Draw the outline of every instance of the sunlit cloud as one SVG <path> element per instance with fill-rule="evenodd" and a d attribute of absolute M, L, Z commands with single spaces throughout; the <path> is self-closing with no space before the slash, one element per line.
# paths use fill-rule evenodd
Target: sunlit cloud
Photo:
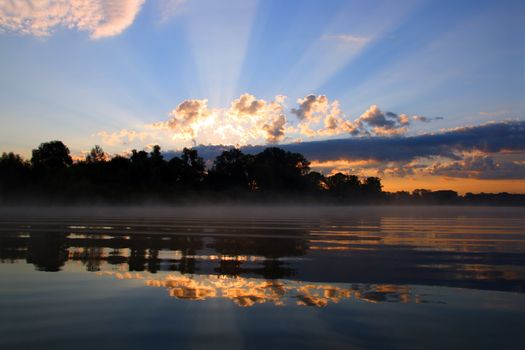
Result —
<path fill-rule="evenodd" d="M 238 145 L 274 143 L 297 140 L 304 137 L 309 138 L 331 137 L 339 135 L 358 136 L 394 136 L 406 133 L 410 119 L 407 115 L 381 111 L 377 106 L 373 105 L 356 120 L 349 120 L 342 111 L 338 100 L 330 100 L 326 95 L 309 95 L 296 100 L 297 106 L 287 109 L 285 104 L 286 96 L 278 95 L 272 100 L 259 99 L 251 94 L 245 93 L 232 101 L 229 108 L 209 108 L 207 99 L 189 99 L 182 102 L 170 112 L 168 120 L 143 125 L 139 131 L 131 131 L 126 128 L 116 132 L 104 131 L 97 133 L 107 145 L 121 144 L 125 145 L 136 140 L 168 139 L 183 142 L 190 141 L 192 145 L 203 144 L 223 144 Z"/>
<path fill-rule="evenodd" d="M 117 35 L 121 33 L 133 23 L 145 0 L 29 0 L 25 1 L 4 1 L 0 3 L 0 31 L 9 32 L 40 37 L 50 36 L 56 28 L 60 27 L 89 32 L 92 39 L 97 39 Z"/>
<path fill-rule="evenodd" d="M 377 176 L 377 167 L 380 165 L 378 161 L 374 160 L 355 159 L 336 159 L 334 160 L 328 160 L 322 161 L 314 160 L 309 164 L 312 171 L 316 171 L 328 176 L 338 173 L 350 174 L 358 176 Z"/>
<path fill-rule="evenodd" d="M 419 157 L 411 161 L 395 161 L 381 162 L 376 160 L 344 159 L 321 161 L 312 161 L 310 165 L 311 169 L 327 175 L 332 175 L 339 172 L 363 177 L 370 176 L 378 176 L 382 178 L 398 178 L 405 179 L 409 177 L 416 178 L 426 178 L 430 177 L 439 178 L 475 179 L 482 180 L 514 180 L 525 179 L 525 162 L 505 159 L 498 154 L 490 155 L 483 154 L 478 152 L 478 155 L 465 154 L 461 160 L 451 160 L 444 157 L 432 158 Z"/>
<path fill-rule="evenodd" d="M 444 176 L 454 178 L 496 179 L 525 179 L 525 166 L 520 157 L 512 158 L 513 154 L 525 152 L 525 128 L 522 121 L 495 122 L 474 126 L 452 128 L 436 133 L 428 133 L 415 136 L 407 136 L 412 122 L 428 123 L 438 118 L 429 118 L 419 115 L 412 116 L 382 110 L 376 105 L 372 105 L 355 120 L 348 119 L 342 111 L 337 100 L 331 100 L 325 95 L 309 95 L 296 100 L 296 105 L 286 109 L 286 96 L 278 95 L 272 100 L 264 100 L 245 92 L 230 103 L 229 108 L 209 108 L 207 99 L 191 99 L 181 102 L 169 115 L 169 120 L 144 125 L 141 130 L 124 129 L 114 132 L 102 131 L 97 134 L 105 145 L 130 145 L 136 142 L 166 144 L 166 140 L 179 141 L 178 146 L 199 145 L 198 150 L 211 159 L 224 149 L 223 145 L 234 145 L 251 154 L 262 151 L 265 145 L 289 141 L 279 146 L 286 150 L 303 154 L 312 162 L 312 169 L 328 175 L 338 172 L 349 173 L 361 176 L 378 176 L 383 177 Z M 347 138 L 321 141 L 320 138 L 342 135 Z M 312 141 L 290 142 L 304 137 Z M 257 143 L 262 146 L 249 146 Z"/>
<path fill-rule="evenodd" d="M 151 136 L 148 132 L 144 131 L 139 131 L 123 129 L 117 132 L 112 132 L 102 131 L 97 134 L 105 145 L 115 146 L 116 145 L 126 145 L 131 143 L 137 140 L 141 142 L 145 142 Z"/>
<path fill-rule="evenodd" d="M 266 105 L 266 102 L 263 100 L 259 100 L 254 96 L 250 94 L 246 93 L 238 98 L 232 102 L 231 109 L 232 112 L 240 116 L 252 116 L 261 113 Z"/>
<path fill-rule="evenodd" d="M 287 121 L 284 112 L 284 102 L 287 96 L 277 95 L 274 101 L 267 101 L 257 98 L 251 94 L 245 93 L 232 102 L 230 109 L 227 114 L 233 117 L 234 120 L 241 124 L 246 122 L 250 123 L 252 128 L 251 135 L 256 129 L 261 129 L 265 138 L 268 142 L 273 143 L 280 141 L 285 137 L 285 128 Z"/>
<path fill-rule="evenodd" d="M 407 126 L 411 120 L 406 114 L 398 114 L 391 112 L 382 112 L 377 105 L 372 105 L 369 109 L 362 114 L 356 121 L 358 125 L 365 133 L 370 134 L 372 133 L 378 135 L 400 135 L 407 132 Z"/>
<path fill-rule="evenodd" d="M 305 136 L 314 136 L 319 135 L 328 136 L 346 133 L 353 134 L 357 134 L 358 132 L 356 124 L 344 119 L 339 105 L 339 101 L 335 100 L 331 102 L 325 95 L 313 95 L 311 94 L 297 100 L 298 108 L 292 108 L 291 111 L 299 120 L 298 126 L 301 134 Z M 319 124 L 322 120 L 324 127 L 316 130 L 312 129 L 312 125 Z"/>
<path fill-rule="evenodd" d="M 153 124 L 154 127 L 158 127 L 160 129 L 168 129 L 173 131 L 173 135 L 185 139 L 194 139 L 198 129 L 207 123 L 212 115 L 207 105 L 208 101 L 207 99 L 197 100 L 199 99 L 190 99 L 179 104 L 174 110 L 170 112 L 170 119 L 165 122 L 161 122 Z"/>

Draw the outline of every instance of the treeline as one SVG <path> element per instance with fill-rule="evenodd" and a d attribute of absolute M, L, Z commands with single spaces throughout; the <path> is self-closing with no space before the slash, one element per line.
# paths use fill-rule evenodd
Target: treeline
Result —
<path fill-rule="evenodd" d="M 328 176 L 310 170 L 309 163 L 302 154 L 285 151 L 276 147 L 270 147 L 255 155 L 245 154 L 235 148 L 222 152 L 208 167 L 195 149 L 184 148 L 180 156 L 168 160 L 163 157 L 160 146 L 154 146 L 151 152 L 133 150 L 129 157 L 117 156 L 110 158 L 99 146 L 95 146 L 84 160 L 73 162 L 69 149 L 60 141 L 45 142 L 32 151 L 31 160 L 25 160 L 15 153 L 3 153 L 0 159 L 0 202 L 5 203 L 82 203 L 135 204 L 150 201 L 164 203 L 183 203 L 193 201 L 246 201 L 276 203 L 298 201 L 312 203 L 371 204 L 501 204 L 524 205 L 524 196 L 507 194 L 458 196 L 455 191 L 438 191 L 418 190 L 411 193 L 406 192 L 388 193 L 383 191 L 380 179 L 376 177 L 361 178 L 340 173 Z"/>

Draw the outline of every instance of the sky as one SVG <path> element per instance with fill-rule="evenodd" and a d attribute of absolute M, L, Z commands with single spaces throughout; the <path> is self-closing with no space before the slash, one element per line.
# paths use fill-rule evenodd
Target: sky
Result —
<path fill-rule="evenodd" d="M 29 158 L 33 148 L 46 141 L 61 139 L 78 158 L 98 144 L 111 154 L 124 154 L 133 149 L 149 149 L 157 143 L 167 152 L 198 145 L 204 153 L 234 145 L 249 151 L 257 146 L 276 145 L 306 154 L 313 170 L 329 174 L 339 171 L 364 176 L 381 176 L 386 190 L 451 188 L 462 192 L 525 192 L 525 1 L 462 1 L 398 0 L 394 1 L 308 0 L 0 0 L 0 152 L 13 151 Z"/>

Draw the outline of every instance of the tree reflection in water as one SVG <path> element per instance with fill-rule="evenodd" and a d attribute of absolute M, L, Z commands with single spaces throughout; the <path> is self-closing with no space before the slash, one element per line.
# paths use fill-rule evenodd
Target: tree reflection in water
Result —
<path fill-rule="evenodd" d="M 183 275 L 215 275 L 219 277 L 259 278 L 263 280 L 292 280 L 326 282 L 331 284 L 394 285 L 427 285 L 516 292 L 525 292 L 525 258 L 520 221 L 499 221 L 495 219 L 463 218 L 450 219 L 381 217 L 307 218 L 302 214 L 301 219 L 273 220 L 261 218 L 234 219 L 221 218 L 199 219 L 186 218 L 128 219 L 44 219 L 22 220 L 10 219 L 2 224 L 0 235 L 0 262 L 26 261 L 40 271 L 60 271 L 70 262 L 81 262 L 87 271 L 94 272 L 115 269 L 120 271 L 158 273 L 179 273 Z M 368 290 L 367 300 L 387 300 L 393 296 Z M 307 304 L 315 303 L 315 298 L 297 296 L 297 301 Z"/>

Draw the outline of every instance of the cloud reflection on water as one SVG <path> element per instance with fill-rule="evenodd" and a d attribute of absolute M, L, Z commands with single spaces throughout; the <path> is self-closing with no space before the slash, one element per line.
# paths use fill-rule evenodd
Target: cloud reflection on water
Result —
<path fill-rule="evenodd" d="M 338 303 L 342 300 L 351 299 L 374 303 L 383 302 L 418 303 L 424 302 L 420 295 L 413 293 L 408 286 L 385 284 L 364 284 L 338 285 L 326 283 L 303 282 L 291 280 L 267 280 L 254 278 L 232 277 L 216 275 L 183 275 L 179 273 L 170 273 L 161 278 L 155 278 L 150 274 L 108 271 L 101 271 L 96 274 L 102 276 L 111 276 L 119 280 L 143 280 L 146 286 L 166 289 L 170 297 L 183 300 L 201 301 L 218 298 L 227 299 L 242 307 L 249 307 L 259 304 L 271 303 L 276 306 L 283 306 L 293 304 L 300 306 L 325 307 L 332 303 Z"/>

